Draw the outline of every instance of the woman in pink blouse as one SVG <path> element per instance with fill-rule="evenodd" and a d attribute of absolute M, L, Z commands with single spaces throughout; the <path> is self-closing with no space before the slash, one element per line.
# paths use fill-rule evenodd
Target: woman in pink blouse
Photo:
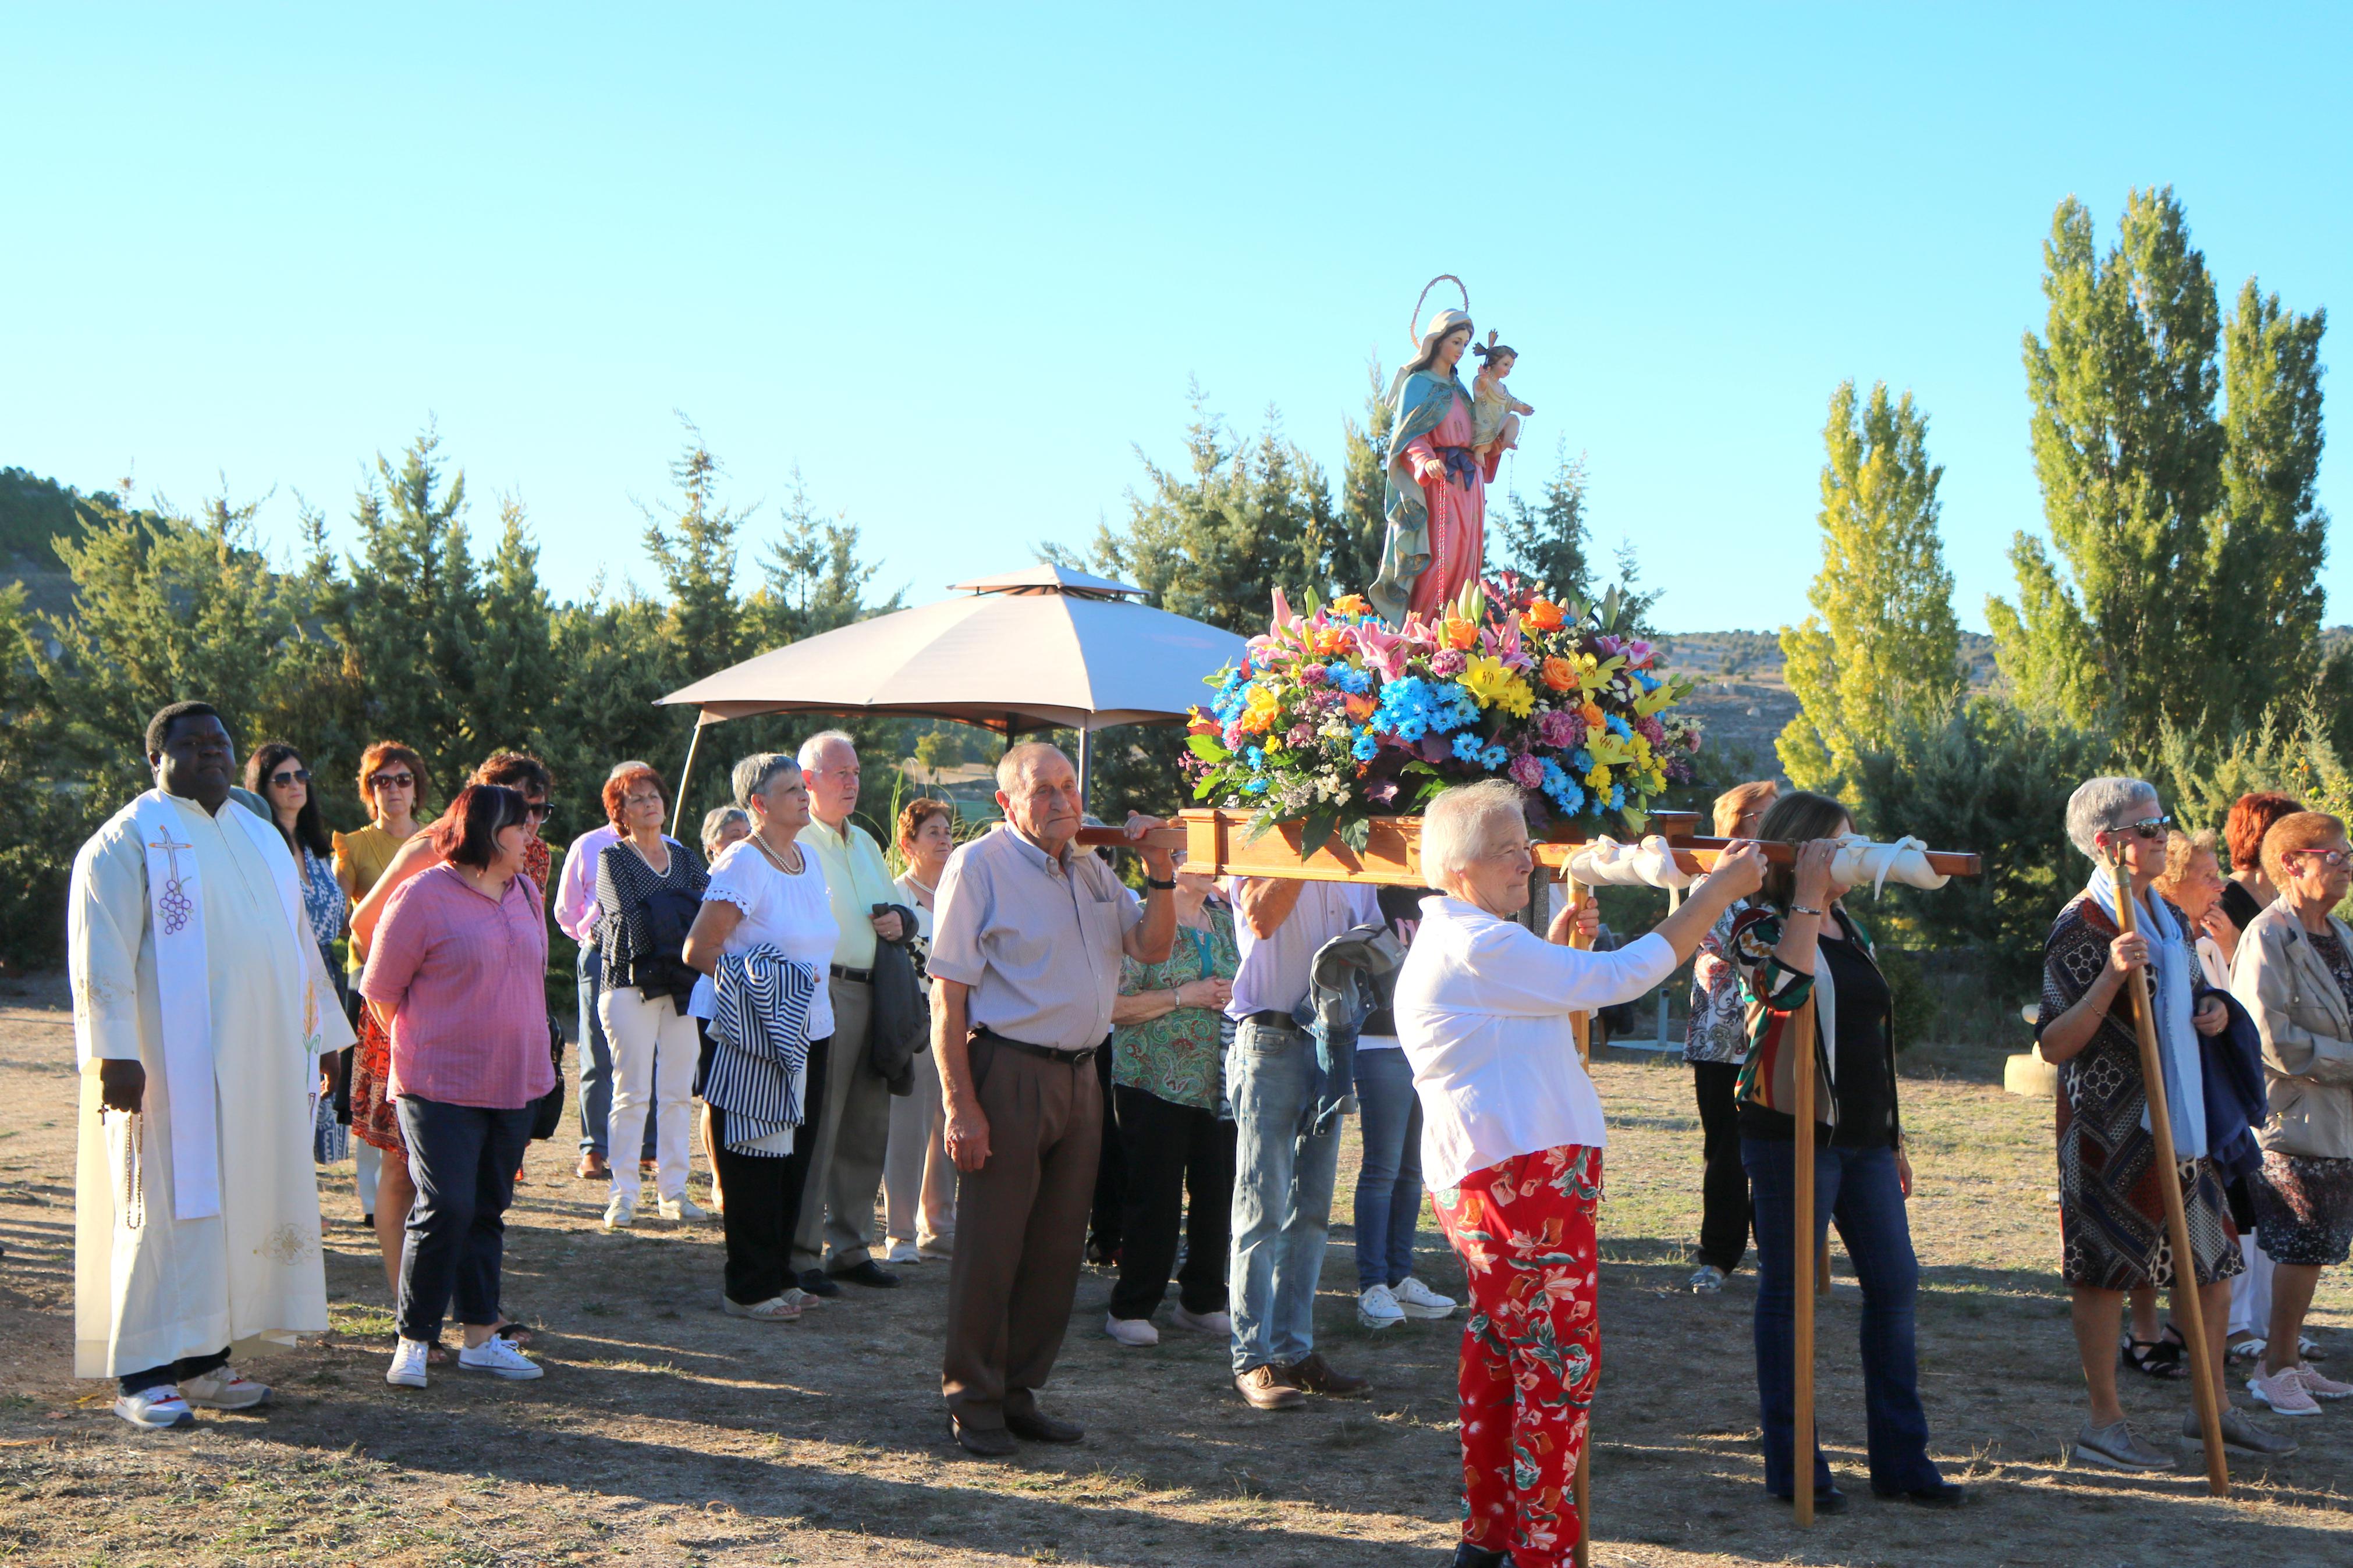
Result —
<path fill-rule="evenodd" d="M 432 831 L 442 863 L 417 874 L 394 894 L 377 928 L 360 989 L 391 1037 L 390 1082 L 417 1194 L 407 1215 L 398 1295 L 399 1339 L 386 1382 L 410 1387 L 426 1386 L 427 1357 L 453 1297 L 465 1340 L 459 1366 L 512 1379 L 537 1378 L 543 1370 L 493 1329 L 499 1323 L 503 1216 L 531 1131 L 533 1102 L 554 1088 L 543 981 L 547 948 L 541 894 L 523 870 L 531 819 L 523 795 L 495 784 L 464 789 Z"/>

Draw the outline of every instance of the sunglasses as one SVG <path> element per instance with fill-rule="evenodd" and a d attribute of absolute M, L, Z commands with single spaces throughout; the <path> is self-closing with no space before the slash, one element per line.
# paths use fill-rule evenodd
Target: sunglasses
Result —
<path fill-rule="evenodd" d="M 2166 836 L 2170 823 L 2169 815 L 2161 815 L 2156 817 L 2134 822 L 2111 830 L 2117 833 L 2128 832 L 2146 841 L 2162 840 Z"/>
<path fill-rule="evenodd" d="M 410 788 L 415 784 L 415 775 L 411 773 L 378 773 L 370 779 L 371 788 Z"/>
<path fill-rule="evenodd" d="M 552 817 L 554 808 L 547 802 L 526 803 L 525 816 L 529 820 L 544 823 Z"/>
<path fill-rule="evenodd" d="M 272 786 L 284 787 L 298 784 L 307 784 L 312 776 L 306 768 L 273 773 L 268 781 Z"/>

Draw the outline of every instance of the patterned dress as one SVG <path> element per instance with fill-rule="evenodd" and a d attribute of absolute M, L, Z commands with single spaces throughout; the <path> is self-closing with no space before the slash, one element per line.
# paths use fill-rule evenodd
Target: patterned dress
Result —
<path fill-rule="evenodd" d="M 2056 1111 L 2063 1277 L 2068 1285 L 2124 1291 L 2145 1284 L 2171 1285 L 2174 1265 L 2152 1135 L 2142 1125 L 2147 1101 L 2128 987 L 2122 988 L 2085 1048 L 2060 1067 Z M 2118 927 L 2086 893 L 2063 908 L 2046 941 L 2040 1017 L 2046 1026 L 2081 1000 L 2104 969 Z M 2200 1157 L 2179 1167 L 2198 1282 L 2202 1284 L 2237 1275 L 2245 1269 L 2221 1179 L 2209 1160 Z"/>

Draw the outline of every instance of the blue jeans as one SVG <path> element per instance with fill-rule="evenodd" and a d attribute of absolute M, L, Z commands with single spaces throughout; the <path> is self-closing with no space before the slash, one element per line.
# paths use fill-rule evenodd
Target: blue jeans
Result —
<path fill-rule="evenodd" d="M 1816 1150 L 1816 1246 L 1821 1247 L 1827 1221 L 1834 1218 L 1863 1292 L 1859 1341 L 1865 1395 L 1870 1483 L 1875 1492 L 1892 1493 L 1936 1486 L 1941 1478 L 1926 1451 L 1927 1429 L 1918 1393 L 1914 1318 L 1918 1272 L 1893 1149 L 1826 1147 Z M 1743 1137 L 1740 1151 L 1751 1186 L 1758 1271 L 1754 1331 L 1768 1492 L 1780 1499 L 1793 1496 L 1795 1143 Z M 1814 1487 L 1828 1488 L 1832 1475 L 1814 1441 Z"/>
<path fill-rule="evenodd" d="M 1301 1139 L 1298 1129 L 1313 1061 L 1313 1042 L 1298 1027 L 1243 1022 L 1229 1054 L 1226 1075 L 1238 1128 L 1229 1273 L 1233 1366 L 1237 1375 L 1264 1363 L 1291 1365 L 1314 1350 L 1313 1315 L 1336 1178 L 1339 1122 L 1324 1135 Z"/>
<path fill-rule="evenodd" d="M 396 1103 L 417 1195 L 406 1218 L 397 1303 L 400 1333 L 409 1340 L 436 1343 L 453 1300 L 459 1323 L 481 1327 L 500 1321 L 504 1216 L 530 1139 L 533 1108 L 497 1109 L 462 1106 L 403 1095 Z"/>
<path fill-rule="evenodd" d="M 582 1129 L 579 1145 L 581 1152 L 607 1157 L 607 1127 L 614 1086 L 614 1071 L 610 1046 L 603 1026 L 598 1002 L 602 987 L 601 954 L 585 944 L 579 948 L 575 971 L 581 1049 L 578 1079 L 578 1110 Z M 647 1119 L 642 1160 L 656 1159 L 656 1128 L 652 1117 Z"/>
<path fill-rule="evenodd" d="M 1356 1059 L 1356 1089 L 1360 1101 L 1363 1161 L 1355 1190 L 1354 1215 L 1359 1290 L 1398 1284 L 1412 1273 L 1413 1245 L 1423 1200 L 1419 1153 L 1423 1117 L 1404 1051 L 1395 1048 L 1364 1049 L 1361 1039 Z"/>

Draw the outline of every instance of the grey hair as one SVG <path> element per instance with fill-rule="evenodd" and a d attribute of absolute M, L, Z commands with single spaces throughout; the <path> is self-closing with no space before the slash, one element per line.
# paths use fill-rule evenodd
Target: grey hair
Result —
<path fill-rule="evenodd" d="M 1508 780 L 1493 779 L 1447 789 L 1435 797 L 1424 814 L 1420 843 L 1420 871 L 1430 884 L 1442 887 L 1487 853 L 1494 844 L 1501 822 L 1525 826 L 1524 797 L 1519 786 Z"/>
<path fill-rule="evenodd" d="M 816 733 L 804 740 L 797 751 L 798 764 L 805 771 L 814 767 L 826 746 L 832 742 L 838 742 L 849 749 L 854 756 L 856 752 L 856 742 L 849 734 L 840 729 L 828 729 Z"/>
<path fill-rule="evenodd" d="M 737 805 L 749 813 L 754 799 L 764 795 L 774 779 L 786 770 L 800 771 L 800 764 L 792 754 L 779 752 L 757 752 L 743 758 L 735 763 L 731 775 L 732 789 Z"/>
<path fill-rule="evenodd" d="M 1049 754 L 1069 763 L 1071 759 L 1060 748 L 1046 742 L 1027 742 L 1011 746 L 1000 758 L 996 769 L 996 781 L 999 790 L 1009 794 L 1024 773 Z"/>
<path fill-rule="evenodd" d="M 2135 820 L 2143 802 L 2153 807 L 2158 804 L 2158 793 L 2151 783 L 2136 777 L 2107 775 L 2093 778 L 2079 785 L 2070 797 L 2065 813 L 2065 827 L 2069 839 L 2079 851 L 2096 861 L 2099 858 L 2094 837 L 2097 833 L 2123 826 Z"/>
<path fill-rule="evenodd" d="M 652 771 L 643 760 L 630 759 L 617 763 L 609 770 L 607 782 L 621 777 L 625 773 L 636 771 Z"/>
<path fill-rule="evenodd" d="M 746 808 L 735 805 L 722 805 L 709 810 L 702 822 L 701 831 L 701 842 L 707 853 L 721 833 L 731 822 L 742 821 L 748 828 L 753 826 Z"/>

